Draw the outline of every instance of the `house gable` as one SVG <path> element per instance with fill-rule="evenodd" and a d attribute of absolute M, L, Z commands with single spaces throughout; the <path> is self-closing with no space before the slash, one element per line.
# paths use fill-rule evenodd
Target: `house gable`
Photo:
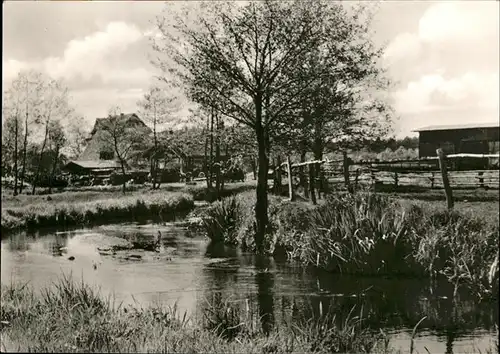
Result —
<path fill-rule="evenodd" d="M 105 134 L 103 129 L 106 123 L 111 118 L 97 118 L 93 128 L 87 140 L 87 146 L 84 151 L 79 157 L 78 160 L 89 161 L 94 161 L 113 160 L 116 158 L 112 144 L 106 141 Z M 125 120 L 127 125 L 134 127 L 146 128 L 149 132 L 150 130 L 146 125 L 134 112 L 130 114 L 121 114 L 117 119 Z"/>

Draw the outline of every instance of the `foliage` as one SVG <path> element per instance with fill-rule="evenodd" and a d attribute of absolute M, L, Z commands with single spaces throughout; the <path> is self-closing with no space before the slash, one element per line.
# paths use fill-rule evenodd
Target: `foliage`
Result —
<path fill-rule="evenodd" d="M 351 112 L 344 117 L 357 117 L 348 123 L 345 118 L 335 127 L 344 129 L 343 134 L 354 134 L 367 126 L 359 127 L 367 111 L 374 109 L 379 115 L 384 112 L 379 100 L 370 100 L 369 107 L 358 107 L 367 97 L 358 97 L 360 92 L 367 93 L 366 87 L 361 89 L 359 82 L 363 80 L 376 82 L 375 87 L 380 88 L 379 72 L 372 64 L 380 55 L 381 51 L 376 49 L 367 35 L 369 22 L 361 10 L 350 13 L 341 5 L 331 2 L 318 0 L 311 2 L 300 1 L 286 2 L 265 1 L 249 3 L 241 6 L 232 2 L 201 4 L 191 24 L 180 14 L 172 21 L 160 18 L 157 24 L 163 38 L 156 42 L 154 48 L 163 55 L 157 63 L 164 73 L 163 80 L 177 87 L 182 87 L 189 98 L 205 109 L 235 120 L 253 130 L 258 151 L 259 168 L 255 214 L 256 223 L 255 242 L 257 249 L 261 250 L 268 222 L 267 174 L 272 143 L 289 127 L 300 126 L 305 133 L 311 126 L 301 124 L 297 112 L 303 109 L 306 102 L 313 102 L 319 91 L 326 92 L 333 82 L 347 89 L 357 88 L 348 98 Z M 315 106 L 314 117 L 327 116 L 322 109 L 340 101 L 339 96 L 327 93 L 319 108 Z M 368 132 L 379 126 L 375 118 L 368 126 Z M 327 114 L 338 116 L 338 110 Z M 309 117 L 301 116 L 305 122 Z"/>

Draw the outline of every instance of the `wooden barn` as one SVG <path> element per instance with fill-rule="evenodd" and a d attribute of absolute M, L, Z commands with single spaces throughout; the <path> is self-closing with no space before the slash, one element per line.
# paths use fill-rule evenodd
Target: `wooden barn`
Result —
<path fill-rule="evenodd" d="M 475 154 L 498 154 L 500 150 L 499 127 L 499 122 L 494 123 L 476 123 L 457 125 L 437 125 L 424 127 L 415 131 L 419 133 L 419 157 L 422 158 L 436 156 L 436 149 L 441 148 L 447 155 L 452 154 L 466 153 Z M 466 165 L 478 165 L 469 167 L 481 168 L 484 164 L 488 165 L 490 161 L 486 159 L 467 160 Z"/>

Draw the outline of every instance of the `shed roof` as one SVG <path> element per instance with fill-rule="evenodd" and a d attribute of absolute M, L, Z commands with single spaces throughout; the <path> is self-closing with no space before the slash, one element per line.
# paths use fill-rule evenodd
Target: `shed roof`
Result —
<path fill-rule="evenodd" d="M 111 169 L 118 168 L 121 166 L 115 161 L 100 160 L 102 161 L 70 161 L 66 166 L 70 165 L 71 164 L 75 164 L 83 168 L 88 169 Z"/>
<path fill-rule="evenodd" d="M 483 123 L 472 123 L 464 124 L 442 125 L 436 125 L 428 126 L 413 130 L 415 132 L 429 131 L 448 130 L 472 129 L 477 128 L 499 128 L 500 124 L 498 121 L 497 122 Z"/>

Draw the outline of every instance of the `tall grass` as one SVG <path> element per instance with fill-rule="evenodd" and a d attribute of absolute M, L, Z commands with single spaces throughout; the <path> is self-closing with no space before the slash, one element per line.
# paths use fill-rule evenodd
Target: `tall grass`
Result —
<path fill-rule="evenodd" d="M 119 220 L 143 220 L 169 218 L 178 214 L 187 213 L 195 207 L 191 196 L 181 193 L 157 193 L 155 194 L 127 195 L 116 196 L 112 198 L 74 202 L 67 202 L 63 199 L 56 201 L 6 207 L 2 207 L 2 233 L 22 228 L 31 229 L 45 227 L 64 226 L 111 222 Z"/>
<path fill-rule="evenodd" d="M 274 197 L 270 198 L 270 226 L 266 241 L 266 251 L 273 255 L 281 254 L 307 265 L 311 265 L 334 272 L 367 275 L 404 275 L 434 277 L 444 277 L 454 284 L 456 293 L 461 286 L 473 291 L 480 297 L 498 297 L 498 256 L 499 224 L 485 221 L 481 216 L 459 211 L 450 211 L 408 201 L 402 201 L 378 194 L 359 193 L 330 196 L 316 207 L 300 202 L 284 202 Z M 237 244 L 246 249 L 253 250 L 254 220 L 253 209 L 254 195 L 244 194 L 211 205 L 207 210 L 205 230 L 214 242 Z"/>
<path fill-rule="evenodd" d="M 176 308 L 149 307 L 145 308 L 126 307 L 114 304 L 110 297 L 104 299 L 98 291 L 83 283 L 75 283 L 71 277 L 64 277 L 40 294 L 35 294 L 30 286 L 11 285 L 2 287 L 1 312 L 2 326 L 1 330 L 3 351 L 61 352 L 166 352 L 179 353 L 194 352 L 241 353 L 260 352 L 291 353 L 370 352 L 378 338 L 364 331 L 357 318 L 348 319 L 343 326 L 335 326 L 326 321 L 317 324 L 309 323 L 294 327 L 286 325 L 275 329 L 266 336 L 257 326 L 248 326 L 248 316 L 233 303 L 222 299 L 209 307 L 201 317 L 180 316 Z"/>

